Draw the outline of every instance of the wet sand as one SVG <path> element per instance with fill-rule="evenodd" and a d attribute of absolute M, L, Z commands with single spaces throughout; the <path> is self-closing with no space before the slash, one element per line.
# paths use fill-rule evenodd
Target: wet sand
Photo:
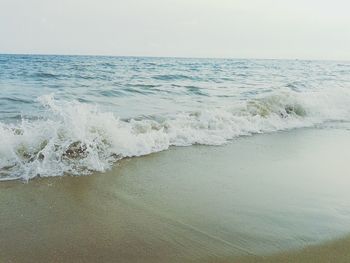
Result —
<path fill-rule="evenodd" d="M 227 145 L 219 147 L 198 146 L 179 148 L 143 157 L 124 160 L 111 171 L 90 176 L 35 179 L 29 183 L 9 182 L 0 184 L 0 262 L 348 262 L 349 238 L 341 239 L 350 233 L 350 199 L 348 170 L 350 151 L 350 131 L 306 129 L 240 138 Z"/>
<path fill-rule="evenodd" d="M 350 237 L 331 242 L 321 245 L 308 247 L 302 250 L 291 252 L 286 252 L 276 255 L 261 257 L 248 257 L 237 259 L 228 260 L 228 259 L 221 261 L 224 262 L 229 262 L 252 263 L 259 263 L 257 262 L 265 263 L 269 262 L 288 263 L 296 262 L 301 263 L 317 262 L 324 263 L 331 263 L 335 262 L 340 263 L 346 263 L 350 262 L 350 254 L 349 250 L 350 246 Z"/>

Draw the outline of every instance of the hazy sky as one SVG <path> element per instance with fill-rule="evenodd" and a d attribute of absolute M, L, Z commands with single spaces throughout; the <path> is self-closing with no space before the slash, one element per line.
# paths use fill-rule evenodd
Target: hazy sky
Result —
<path fill-rule="evenodd" d="M 344 0 L 0 0 L 0 53 L 80 54 L 155 56 L 262 58 L 350 59 L 350 0 Z"/>

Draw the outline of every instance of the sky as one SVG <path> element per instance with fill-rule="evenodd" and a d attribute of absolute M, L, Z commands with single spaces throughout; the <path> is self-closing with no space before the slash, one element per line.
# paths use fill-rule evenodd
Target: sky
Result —
<path fill-rule="evenodd" d="M 317 59 L 350 60 L 350 0 L 345 0 L 0 0 L 0 53 L 59 54 L 142 56 L 201 57 Z"/>

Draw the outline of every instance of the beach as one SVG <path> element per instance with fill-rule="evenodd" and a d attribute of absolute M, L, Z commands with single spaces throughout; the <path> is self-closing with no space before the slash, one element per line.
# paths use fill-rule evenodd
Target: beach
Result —
<path fill-rule="evenodd" d="M 28 182 L 18 181 L 1 182 L 0 187 L 0 262 L 348 262 L 349 258 L 350 209 L 348 165 L 350 150 L 350 133 L 348 129 L 332 127 L 320 129 L 309 128 L 239 137 L 222 146 L 208 146 L 172 147 L 168 150 L 140 157 L 123 159 L 106 172 L 83 176 L 69 176 L 34 179 Z"/>
<path fill-rule="evenodd" d="M 109 0 L 67 1 L 32 1 L 0 0 L 0 263 L 314 263 L 350 263 L 350 1 L 278 1 L 272 0 L 198 1 L 174 0 L 128 1 Z"/>

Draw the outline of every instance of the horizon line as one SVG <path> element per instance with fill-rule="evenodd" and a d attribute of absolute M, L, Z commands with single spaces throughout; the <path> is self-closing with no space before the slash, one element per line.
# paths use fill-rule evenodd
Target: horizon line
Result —
<path fill-rule="evenodd" d="M 240 60 L 280 60 L 303 61 L 324 61 L 335 62 L 339 61 L 344 62 L 350 62 L 350 59 L 333 59 L 311 58 L 267 58 L 245 57 L 214 57 L 216 56 L 211 57 L 189 56 L 163 56 L 141 55 L 116 55 L 94 54 L 74 54 L 60 53 L 62 54 L 56 53 L 26 53 L 6 52 L 4 53 L 0 52 L 0 55 L 7 55 L 30 56 L 70 56 L 103 57 L 137 58 L 157 58 L 180 59 L 205 59 Z"/>

